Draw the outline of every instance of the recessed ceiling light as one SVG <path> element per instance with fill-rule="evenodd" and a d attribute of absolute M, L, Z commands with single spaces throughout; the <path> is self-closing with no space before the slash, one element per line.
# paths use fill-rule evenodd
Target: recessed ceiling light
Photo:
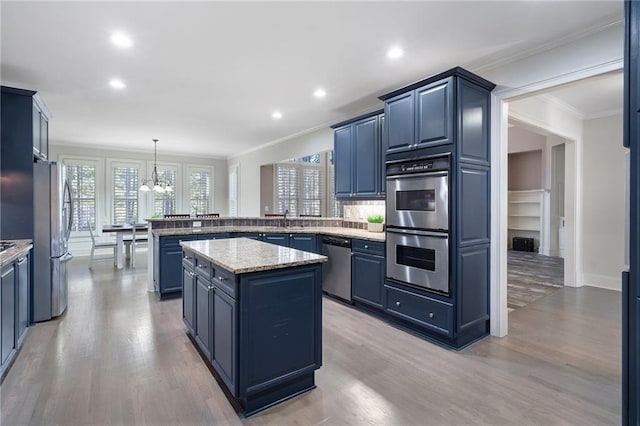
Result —
<path fill-rule="evenodd" d="M 324 89 L 320 88 L 319 88 L 315 90 L 313 94 L 316 98 L 323 98 L 326 96 L 326 92 Z"/>
<path fill-rule="evenodd" d="M 272 116 L 272 118 L 277 120 L 282 118 L 282 116 L 281 112 L 277 111 L 274 111 L 271 116 Z"/>
<path fill-rule="evenodd" d="M 391 59 L 397 59 L 403 56 L 404 52 L 401 47 L 394 46 L 387 51 L 387 57 Z"/>
<path fill-rule="evenodd" d="M 133 43 L 131 37 L 126 34 L 121 32 L 117 32 L 112 34 L 110 39 L 112 43 L 118 47 L 124 48 L 128 48 L 132 46 Z"/>
<path fill-rule="evenodd" d="M 126 85 L 122 80 L 118 79 L 112 79 L 109 81 L 109 85 L 113 88 L 119 90 L 126 88 Z"/>

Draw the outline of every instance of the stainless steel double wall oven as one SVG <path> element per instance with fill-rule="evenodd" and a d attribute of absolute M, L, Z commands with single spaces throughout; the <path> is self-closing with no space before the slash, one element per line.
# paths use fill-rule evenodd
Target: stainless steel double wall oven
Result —
<path fill-rule="evenodd" d="M 449 185 L 450 157 L 446 155 L 415 160 L 388 162 L 386 176 L 387 242 L 386 247 L 387 277 L 402 283 L 446 295 L 450 294 L 449 259 L 449 209 Z"/>

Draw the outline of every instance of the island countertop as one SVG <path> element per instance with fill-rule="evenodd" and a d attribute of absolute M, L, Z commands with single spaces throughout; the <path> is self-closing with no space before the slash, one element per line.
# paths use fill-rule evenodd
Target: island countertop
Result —
<path fill-rule="evenodd" d="M 235 274 L 272 270 L 325 262 L 329 259 L 325 256 L 295 249 L 276 245 L 247 238 L 231 238 L 227 239 L 188 241 L 184 241 L 179 244 L 184 248 Z"/>

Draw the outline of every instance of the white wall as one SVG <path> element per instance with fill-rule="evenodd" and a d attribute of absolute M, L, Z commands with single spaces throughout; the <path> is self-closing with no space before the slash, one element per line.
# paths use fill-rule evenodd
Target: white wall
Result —
<path fill-rule="evenodd" d="M 139 152 L 91 148 L 79 146 L 51 145 L 49 158 L 53 160 L 60 160 L 65 157 L 82 158 L 95 160 L 97 164 L 97 200 L 96 225 L 100 230 L 102 224 L 110 221 L 110 212 L 107 199 L 109 199 L 108 166 L 109 162 L 115 160 L 134 161 L 141 162 L 140 178 L 150 179 L 153 160 L 153 148 L 151 144 L 149 152 Z M 158 154 L 157 160 L 158 164 L 163 163 L 178 164 L 183 174 L 187 165 L 204 166 L 213 167 L 213 211 L 226 215 L 228 210 L 228 190 L 227 161 L 223 159 Z M 88 234 L 82 233 L 78 235 L 73 235 L 70 244 L 70 249 L 77 255 L 87 254 L 90 247 L 90 239 Z M 140 202 L 140 219 L 151 214 L 148 210 L 150 203 Z M 175 188 L 177 192 L 182 188 Z M 152 194 L 144 194 L 148 197 Z"/>
<path fill-rule="evenodd" d="M 623 134 L 623 115 L 612 116 L 584 121 L 583 154 L 583 248 L 584 284 L 621 290 L 620 273 L 624 268 L 625 217 L 624 208 L 625 169 L 624 162 L 625 149 L 622 145 Z"/>
<path fill-rule="evenodd" d="M 280 162 L 284 160 L 301 157 L 319 152 L 333 149 L 333 131 L 328 127 L 277 143 L 271 144 L 257 150 L 236 156 L 232 156 L 229 160 L 229 164 L 239 164 L 240 168 L 239 207 L 239 216 L 252 217 L 261 216 L 260 199 L 260 165 Z"/>

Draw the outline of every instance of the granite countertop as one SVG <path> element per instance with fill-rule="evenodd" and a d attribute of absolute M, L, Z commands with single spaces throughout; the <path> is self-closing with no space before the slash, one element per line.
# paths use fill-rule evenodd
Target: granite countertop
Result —
<path fill-rule="evenodd" d="M 272 270 L 325 262 L 329 259 L 325 256 L 245 238 L 235 238 L 231 239 L 207 240 L 180 242 L 181 246 L 207 259 L 213 263 L 235 274 Z"/>
<path fill-rule="evenodd" d="M 30 249 L 33 247 L 32 240 L 28 239 L 22 240 L 7 240 L 8 242 L 12 242 L 17 244 L 15 246 L 0 253 L 0 267 L 10 263 L 26 253 Z"/>
<path fill-rule="evenodd" d="M 158 236 L 169 236 L 233 232 L 262 233 L 306 233 L 328 235 L 341 237 L 362 239 L 366 240 L 384 242 L 385 238 L 385 232 L 376 233 L 361 229 L 338 227 L 280 227 L 258 226 L 217 226 L 213 227 L 177 228 L 157 229 L 152 230 L 152 234 Z"/>

